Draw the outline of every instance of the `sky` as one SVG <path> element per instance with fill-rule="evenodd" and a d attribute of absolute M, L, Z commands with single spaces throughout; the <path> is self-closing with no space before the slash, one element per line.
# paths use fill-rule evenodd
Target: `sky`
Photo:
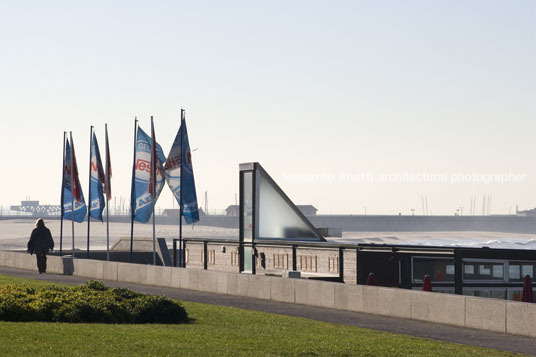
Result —
<path fill-rule="evenodd" d="M 3 165 L 0 193 L 0 204 L 8 207 L 28 197 L 49 204 L 60 204 L 63 131 L 72 131 L 83 189 L 87 195 L 90 124 L 95 126 L 100 146 L 104 147 L 104 123 L 108 123 L 113 169 L 112 187 L 117 200 L 130 197 L 134 116 L 146 132 L 150 132 L 150 115 L 154 116 L 157 139 L 167 155 L 178 129 L 181 106 L 186 112 L 199 203 L 203 208 L 207 191 L 209 210 L 223 209 L 234 202 L 238 187 L 238 163 L 259 161 L 296 204 L 313 204 L 324 214 L 413 214 L 423 214 L 422 197 L 427 196 L 429 214 L 470 214 L 471 196 L 476 196 L 475 214 L 481 214 L 484 196 L 492 196 L 490 214 L 501 214 L 536 207 L 536 139 L 536 1 L 388 1 L 83 1 L 0 1 L 0 149 Z M 173 198 L 167 187 L 158 201 L 159 208 L 172 208 Z"/>

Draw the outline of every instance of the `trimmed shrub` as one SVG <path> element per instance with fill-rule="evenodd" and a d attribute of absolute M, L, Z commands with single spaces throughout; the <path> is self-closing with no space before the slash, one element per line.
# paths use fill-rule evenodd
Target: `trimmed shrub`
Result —
<path fill-rule="evenodd" d="M 62 287 L 53 285 L 37 290 L 31 288 L 24 285 L 8 285 L 0 286 L 0 320 L 7 321 L 42 321 L 80 323 L 158 323 L 175 324 L 188 322 L 188 317 L 186 311 L 178 302 L 162 296 L 154 296 L 137 293 L 124 288 L 110 289 L 100 282 L 90 281 L 84 285 L 73 287 Z"/>

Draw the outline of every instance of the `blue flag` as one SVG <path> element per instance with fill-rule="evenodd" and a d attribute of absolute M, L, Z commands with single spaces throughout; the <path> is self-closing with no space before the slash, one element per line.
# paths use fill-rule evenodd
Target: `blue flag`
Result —
<path fill-rule="evenodd" d="M 166 180 L 177 201 L 180 206 L 181 188 L 181 174 L 183 189 L 182 195 L 183 203 L 183 214 L 186 222 L 190 224 L 199 221 L 199 215 L 198 208 L 190 149 L 185 119 L 183 117 L 180 127 L 173 144 L 164 167 L 166 175 Z"/>
<path fill-rule="evenodd" d="M 163 172 L 163 166 L 166 159 L 163 153 L 162 149 L 158 143 L 156 145 L 158 161 L 156 168 L 156 190 L 154 198 L 150 188 L 151 184 L 151 171 L 152 139 L 139 126 L 138 128 L 136 141 L 135 154 L 134 183 L 133 188 L 133 216 L 134 220 L 144 223 L 148 222 L 152 213 L 153 203 L 155 205 L 165 183 Z"/>
<path fill-rule="evenodd" d="M 65 163 L 63 173 L 63 181 L 62 185 L 63 195 L 63 203 L 62 201 L 64 215 L 62 216 L 66 219 L 73 220 L 73 215 L 72 202 L 74 201 L 74 221 L 79 222 L 83 222 L 85 218 L 87 210 L 80 184 L 74 150 L 74 145 L 72 148 L 67 138 L 64 155 L 65 157 Z M 74 193 L 74 200 L 73 198 L 73 191 Z"/>
<path fill-rule="evenodd" d="M 104 171 L 100 155 L 99 147 L 95 133 L 93 133 L 91 149 L 91 164 L 90 187 L 90 195 L 89 199 L 90 207 L 89 213 L 91 217 L 103 221 L 102 213 L 104 209 L 105 205 L 103 190 L 103 186 L 106 180 L 105 179 Z"/>

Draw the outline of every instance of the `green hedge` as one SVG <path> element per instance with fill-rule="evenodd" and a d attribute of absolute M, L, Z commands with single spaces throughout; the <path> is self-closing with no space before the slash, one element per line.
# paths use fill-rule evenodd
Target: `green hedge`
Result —
<path fill-rule="evenodd" d="M 158 323 L 174 324 L 188 322 L 186 310 L 177 302 L 162 296 L 154 296 L 142 294 L 121 288 L 111 289 L 96 281 L 90 281 L 84 285 L 73 287 L 50 286 L 36 290 L 25 285 L 8 285 L 0 286 L 0 320 L 7 321 L 42 321 L 80 323 Z"/>

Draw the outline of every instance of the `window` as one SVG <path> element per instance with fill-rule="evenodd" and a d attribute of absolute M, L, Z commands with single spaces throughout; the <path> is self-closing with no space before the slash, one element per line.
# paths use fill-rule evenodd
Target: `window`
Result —
<path fill-rule="evenodd" d="M 509 288 L 508 291 L 508 298 L 509 300 L 518 301 L 522 301 L 522 298 L 523 292 L 522 288 Z M 534 295 L 536 295 L 536 289 L 534 289 L 533 292 Z"/>
<path fill-rule="evenodd" d="M 454 282 L 455 278 L 455 269 L 454 260 L 450 259 L 415 257 L 413 259 L 413 283 L 422 283 L 425 275 L 429 275 L 432 282 Z"/>
<path fill-rule="evenodd" d="M 518 262 L 510 261 L 508 269 L 508 280 L 512 282 L 522 282 L 527 274 L 532 278 L 534 277 L 535 264 L 531 262 Z"/>
<path fill-rule="evenodd" d="M 470 296 L 489 298 L 500 299 L 506 299 L 506 289 L 464 289 L 463 291 L 463 295 Z"/>
<path fill-rule="evenodd" d="M 486 262 L 464 262 L 464 266 L 463 275 L 464 280 L 477 280 L 484 281 L 482 280 L 500 281 L 504 281 L 504 263 L 498 263 Z"/>

